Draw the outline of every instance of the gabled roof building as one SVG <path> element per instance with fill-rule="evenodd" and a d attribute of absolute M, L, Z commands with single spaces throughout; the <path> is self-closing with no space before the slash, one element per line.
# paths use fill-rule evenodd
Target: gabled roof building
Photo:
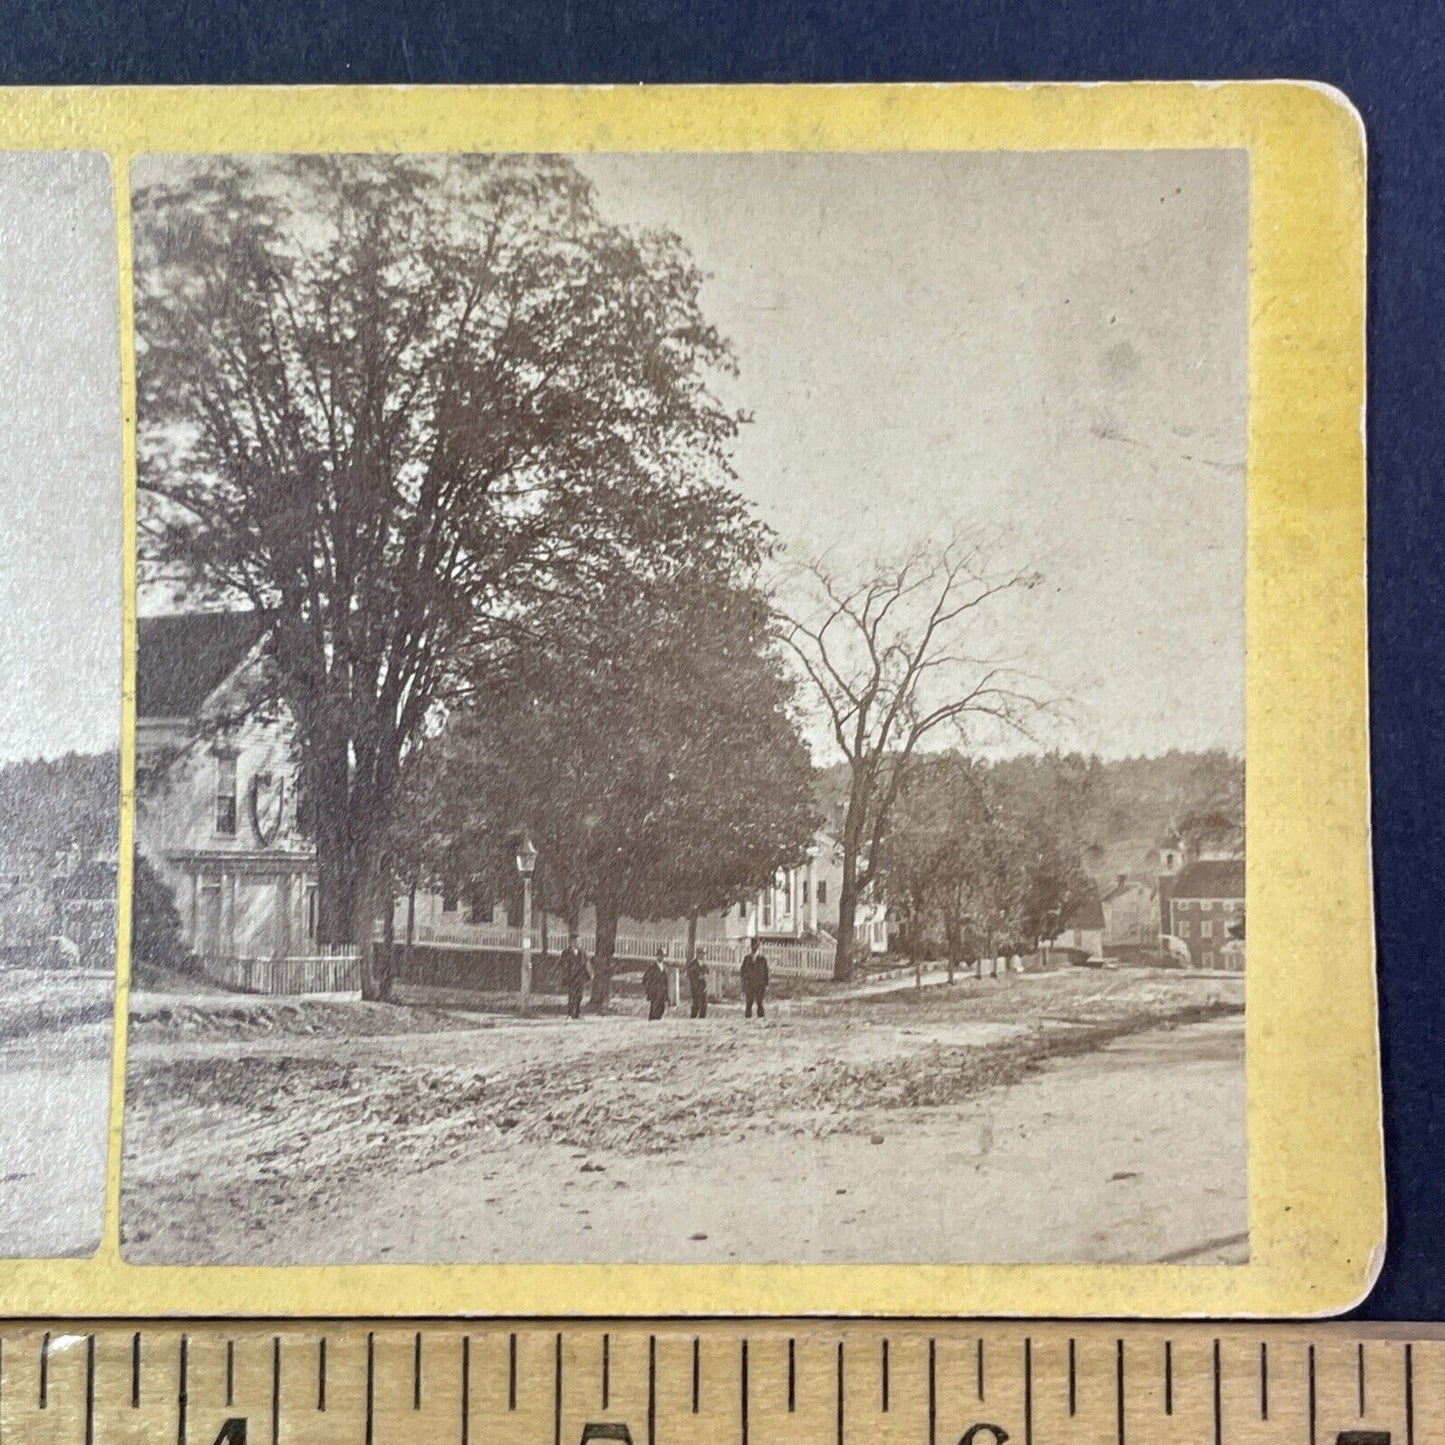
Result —
<path fill-rule="evenodd" d="M 290 727 L 280 708 L 268 708 L 264 717 L 246 708 L 264 669 L 268 623 L 264 613 L 186 613 L 140 619 L 138 628 L 136 741 L 138 770 L 136 843 L 172 890 L 187 945 L 203 959 L 267 959 L 308 953 L 316 934 L 316 875 L 314 850 L 297 827 L 295 765 L 289 747 Z"/>

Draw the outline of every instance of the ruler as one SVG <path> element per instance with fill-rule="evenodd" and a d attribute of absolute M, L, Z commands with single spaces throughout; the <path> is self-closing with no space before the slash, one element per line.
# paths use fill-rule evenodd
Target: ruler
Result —
<path fill-rule="evenodd" d="M 1445 1445 L 1445 1339 L 1423 1326 L 1038 1324 L 749 1322 L 477 1323 L 196 1324 L 17 1327 L 0 1332 L 0 1442 L 7 1445 L 156 1442 L 179 1445 L 509 1445 L 773 1445 L 1011 1445 L 1277 1442 L 1292 1445 Z"/>

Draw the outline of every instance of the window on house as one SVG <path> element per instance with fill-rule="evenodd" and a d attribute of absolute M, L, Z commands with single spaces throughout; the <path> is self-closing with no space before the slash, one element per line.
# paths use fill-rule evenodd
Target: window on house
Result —
<path fill-rule="evenodd" d="M 234 754 L 228 755 L 223 754 L 216 757 L 217 769 L 215 808 L 215 832 L 221 836 L 235 837 L 237 830 L 237 760 Z"/>
<path fill-rule="evenodd" d="M 448 882 L 443 885 L 442 898 L 442 913 L 455 913 L 458 907 L 459 891 L 454 883 Z"/>
<path fill-rule="evenodd" d="M 317 885 L 310 884 L 306 886 L 305 903 L 306 931 L 307 940 L 313 941 L 316 939 L 318 930 L 318 894 Z"/>
<path fill-rule="evenodd" d="M 801 884 L 801 901 L 804 906 L 807 906 L 810 900 L 810 887 L 808 879 L 804 878 Z"/>
<path fill-rule="evenodd" d="M 817 887 L 817 898 L 820 906 L 826 905 L 827 901 L 827 887 L 826 880 L 819 880 Z"/>
<path fill-rule="evenodd" d="M 1201 937 L 1207 938 L 1212 937 L 1212 921 L 1205 920 L 1201 923 L 1200 932 Z"/>
<path fill-rule="evenodd" d="M 1183 939 L 1188 939 L 1190 935 L 1190 922 L 1186 919 L 1181 919 L 1178 926 L 1178 930 L 1179 936 Z"/>

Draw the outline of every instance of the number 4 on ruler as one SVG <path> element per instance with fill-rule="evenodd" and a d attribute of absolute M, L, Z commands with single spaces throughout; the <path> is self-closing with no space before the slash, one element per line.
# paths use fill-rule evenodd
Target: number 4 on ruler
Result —
<path fill-rule="evenodd" d="M 212 1445 L 247 1445 L 247 1419 L 243 1418 L 231 1418 L 225 1421 Z"/>

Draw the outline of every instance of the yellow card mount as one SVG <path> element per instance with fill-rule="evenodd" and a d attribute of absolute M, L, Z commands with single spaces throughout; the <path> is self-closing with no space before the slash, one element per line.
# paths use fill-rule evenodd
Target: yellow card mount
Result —
<path fill-rule="evenodd" d="M 95 1333 L 94 1406 L 121 1433 L 188 1403 L 187 1434 L 362 1439 L 370 1342 L 374 1438 L 578 1438 L 589 1423 L 645 1437 L 650 1378 L 659 1432 L 805 1431 L 924 1438 L 933 1339 L 935 1445 L 984 1422 L 1026 1439 L 1056 1406 L 1073 1337 L 1076 1409 L 1048 1427 L 1114 1435 L 1114 1340 L 1123 1339 L 1125 1419 L 1208 1434 L 1208 1419 L 1132 1403 L 1165 1366 L 1148 1334 L 984 1333 L 988 1415 L 965 1386 L 966 1331 L 759 1329 L 699 1332 L 680 1329 L 567 1327 L 516 1331 L 517 1410 L 507 1409 L 508 1328 L 410 1330 L 382 1322 L 429 1319 L 1306 1318 L 1352 1309 L 1383 1261 L 1384 1197 L 1369 826 L 1365 555 L 1365 142 L 1358 114 L 1328 87 L 1287 82 L 1030 86 L 0 88 L 0 333 L 32 348 L 0 356 L 0 395 L 17 395 L 15 475 L 55 481 L 0 537 L 39 595 L 79 610 L 26 617 L 10 712 L 31 726 L 0 751 L 10 830 L 0 854 L 0 1315 L 38 1320 L 292 1319 L 277 1335 L 196 1326 L 179 1333 Z M 6 1355 L 6 1443 L 84 1416 L 87 1341 L 43 1332 Z M 1244 1429 L 1242 1363 L 1221 1335 L 1223 1429 Z M 1295 1391 L 1307 1357 L 1282 1344 L 1269 1378 Z M 1192 1325 L 1168 1358 L 1212 1378 Z M 96 638 L 93 680 L 63 662 L 77 636 Z"/>

